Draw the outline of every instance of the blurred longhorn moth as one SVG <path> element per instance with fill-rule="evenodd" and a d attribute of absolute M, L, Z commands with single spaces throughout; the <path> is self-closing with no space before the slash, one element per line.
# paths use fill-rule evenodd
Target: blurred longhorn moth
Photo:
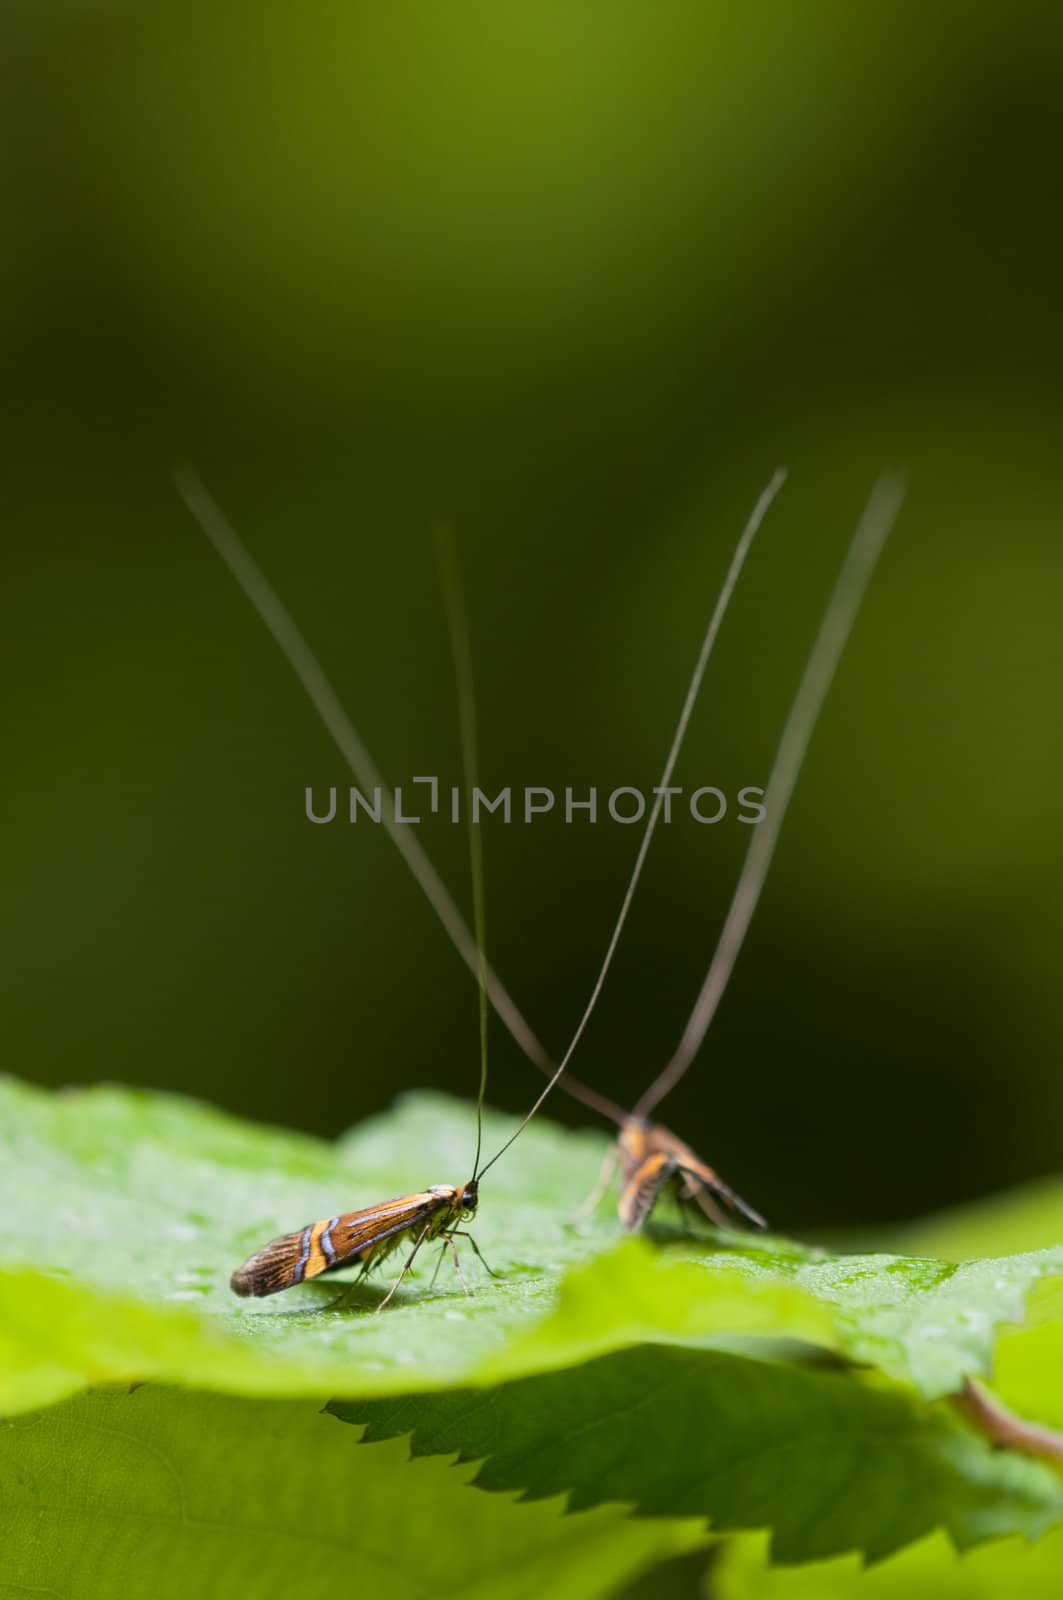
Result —
<path fill-rule="evenodd" d="M 765 816 L 752 835 L 732 900 L 705 978 L 674 1055 L 641 1096 L 631 1113 L 618 1116 L 618 1139 L 606 1157 L 599 1181 L 583 1209 L 593 1210 L 617 1162 L 620 1168 L 619 1216 L 626 1228 L 639 1229 L 664 1191 L 670 1189 L 681 1206 L 693 1200 L 716 1225 L 725 1225 L 729 1215 L 761 1229 L 765 1220 L 670 1130 L 649 1120 L 649 1114 L 686 1074 L 699 1050 L 723 996 L 752 919 L 812 734 L 871 576 L 904 500 L 903 481 L 888 475 L 876 484 L 855 530 L 808 657 L 776 751 L 764 797 Z M 576 1041 L 587 1022 L 606 975 L 644 863 L 658 816 L 651 812 L 617 922 L 590 1001 L 576 1033 Z M 696 669 L 661 782 L 667 783 L 685 731 L 685 719 L 701 679 Z M 570 1077 L 567 1090 L 577 1096 L 584 1086 Z"/>
<path fill-rule="evenodd" d="M 625 1228 L 639 1229 L 667 1190 L 683 1205 L 693 1201 L 718 1227 L 732 1219 L 762 1229 L 766 1221 L 684 1142 L 648 1115 L 685 1075 L 698 1052 L 725 991 L 762 890 L 786 812 L 816 722 L 873 570 L 904 499 L 903 481 L 887 474 L 875 485 L 853 535 L 806 664 L 776 752 L 764 798 L 765 815 L 752 836 L 731 904 L 699 994 L 674 1055 L 630 1112 L 568 1072 L 569 1062 L 593 1013 L 618 946 L 715 641 L 754 538 L 787 475 L 781 468 L 774 474 L 757 501 L 736 546 L 705 633 L 614 928 L 584 1012 L 559 1063 L 555 1063 L 504 986 L 412 830 L 397 825 L 394 804 L 383 806 L 383 821 L 388 834 L 429 901 L 450 940 L 522 1052 L 549 1080 L 531 1115 L 554 1085 L 614 1124 L 619 1132 L 584 1210 L 594 1209 L 618 1162 L 621 1180 L 618 1214 Z M 390 800 L 391 794 L 324 672 L 291 617 L 198 478 L 187 472 L 177 474 L 177 487 L 190 511 L 224 560 L 290 664 L 363 792 L 379 789 Z M 459 693 L 471 697 L 470 682 L 459 675 Z"/>

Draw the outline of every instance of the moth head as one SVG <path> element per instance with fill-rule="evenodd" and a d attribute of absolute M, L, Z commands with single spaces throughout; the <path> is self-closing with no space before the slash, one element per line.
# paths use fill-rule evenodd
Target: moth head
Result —
<path fill-rule="evenodd" d="M 620 1149 L 627 1159 L 636 1163 L 642 1163 L 651 1148 L 650 1140 L 651 1126 L 640 1118 L 628 1117 L 622 1125 L 617 1136 Z"/>
<path fill-rule="evenodd" d="M 478 1180 L 474 1178 L 468 1181 L 459 1192 L 456 1201 L 464 1216 L 470 1218 L 475 1216 L 478 1204 Z"/>

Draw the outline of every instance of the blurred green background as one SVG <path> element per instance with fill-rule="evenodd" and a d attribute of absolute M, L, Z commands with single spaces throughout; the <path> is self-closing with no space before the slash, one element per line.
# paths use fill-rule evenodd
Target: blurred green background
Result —
<path fill-rule="evenodd" d="M 475 1092 L 475 991 L 382 830 L 307 824 L 302 790 L 349 780 L 283 660 L 172 491 L 170 464 L 193 460 L 313 640 L 384 772 L 458 779 L 458 731 L 428 526 L 442 513 L 459 529 L 477 659 L 485 787 L 655 782 L 714 593 L 748 509 L 777 462 L 792 476 L 760 538 L 714 658 L 676 782 L 761 784 L 823 602 L 871 481 L 885 465 L 906 468 L 911 490 L 820 725 L 751 937 L 701 1059 L 666 1108 L 669 1120 L 781 1227 L 884 1221 L 974 1196 L 1061 1167 L 1063 540 L 1062 13 L 1047 5 L 722 5 L 703 0 L 529 4 L 9 3 L 1 21 L 5 251 L 0 259 L 5 551 L 4 1067 L 46 1083 L 115 1079 L 184 1090 L 258 1118 L 334 1133 L 415 1085 Z M 673 1048 L 706 967 L 749 832 L 731 820 L 661 828 L 613 976 L 574 1066 L 628 1103 Z M 553 821 L 486 828 L 490 944 L 497 967 L 549 1046 L 564 1047 L 596 971 L 636 847 L 637 829 Z M 521 1109 L 539 1082 L 496 1026 L 490 1099 Z M 466 900 L 463 831 L 437 818 L 421 837 Z"/>

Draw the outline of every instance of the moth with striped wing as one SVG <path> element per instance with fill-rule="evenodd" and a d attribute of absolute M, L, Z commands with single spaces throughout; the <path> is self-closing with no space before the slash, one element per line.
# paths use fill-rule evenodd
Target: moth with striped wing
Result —
<path fill-rule="evenodd" d="M 402 1245 L 411 1241 L 414 1255 L 427 1242 L 440 1238 L 452 1249 L 457 1266 L 455 1237 L 466 1236 L 479 1255 L 475 1242 L 460 1225 L 475 1216 L 478 1202 L 478 1180 L 474 1178 L 460 1187 L 441 1185 L 321 1221 L 276 1239 L 248 1259 L 232 1274 L 231 1287 L 236 1295 L 264 1297 L 356 1263 L 363 1278 Z M 383 1310 L 402 1280 L 400 1275 L 379 1307 Z"/>
<path fill-rule="evenodd" d="M 476 1143 L 472 1177 L 460 1186 L 441 1184 L 313 1223 L 272 1240 L 235 1270 L 229 1284 L 236 1295 L 266 1297 L 355 1264 L 360 1269 L 356 1283 L 405 1244 L 413 1245 L 401 1271 L 376 1310 L 383 1310 L 390 1302 L 425 1244 L 440 1239 L 443 1245 L 436 1272 L 448 1250 L 467 1294 L 455 1240 L 464 1237 L 490 1274 L 476 1241 L 463 1225 L 476 1216 L 481 1179 L 527 1126 L 561 1076 L 565 1064 L 558 1066 L 522 1121 L 491 1159 L 481 1166 L 483 1104 L 487 1077 L 488 997 L 485 948 L 485 905 L 482 846 L 475 820 L 469 815 L 468 830 L 475 922 L 473 949 L 479 986 L 480 1076 L 476 1123 Z M 182 474 L 177 480 L 187 504 L 214 543 L 284 649 L 304 682 L 321 680 L 320 670 L 276 594 L 198 481 Z M 469 644 L 454 544 L 449 529 L 440 525 L 435 531 L 459 701 L 463 767 L 469 792 L 477 786 L 478 756 Z M 358 739 L 335 701 L 334 713 L 357 745 Z"/>

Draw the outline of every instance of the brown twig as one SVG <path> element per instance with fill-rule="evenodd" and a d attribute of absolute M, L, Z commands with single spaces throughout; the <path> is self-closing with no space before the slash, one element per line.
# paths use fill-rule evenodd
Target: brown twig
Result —
<path fill-rule="evenodd" d="M 995 1447 L 1013 1449 L 1029 1455 L 1055 1460 L 1063 1460 L 1063 1434 L 1043 1425 L 1026 1421 L 1013 1414 L 974 1380 L 968 1377 L 960 1394 L 956 1396 L 956 1404 L 966 1417 Z"/>

